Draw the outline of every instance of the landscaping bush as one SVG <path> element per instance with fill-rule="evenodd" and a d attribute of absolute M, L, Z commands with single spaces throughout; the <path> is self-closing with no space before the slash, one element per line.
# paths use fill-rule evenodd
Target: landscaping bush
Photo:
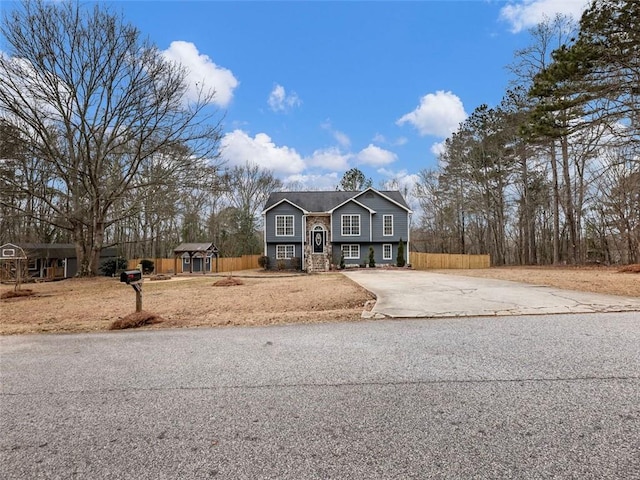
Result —
<path fill-rule="evenodd" d="M 145 259 L 143 259 L 139 262 L 142 266 L 142 270 L 143 274 L 149 274 L 153 272 L 154 270 L 154 262 L 151 260 Z"/>
<path fill-rule="evenodd" d="M 283 259 L 278 259 L 277 262 L 277 269 L 280 270 L 285 270 L 287 266 L 286 261 Z"/>
<path fill-rule="evenodd" d="M 340 258 L 340 262 L 339 265 L 340 269 L 345 269 L 345 264 L 344 253 L 342 253 Z"/>
<path fill-rule="evenodd" d="M 369 262 L 368 264 L 370 268 L 374 268 L 376 266 L 375 259 L 375 252 L 373 246 L 370 246 L 369 249 Z"/>
<path fill-rule="evenodd" d="M 117 257 L 119 258 L 105 260 L 100 267 L 100 271 L 106 276 L 113 276 L 119 271 L 126 270 L 128 265 L 127 260 L 121 257 Z"/>
<path fill-rule="evenodd" d="M 302 265 L 301 258 L 299 257 L 292 257 L 290 260 L 291 268 L 295 270 L 300 270 Z"/>
<path fill-rule="evenodd" d="M 404 267 L 406 262 L 404 254 L 404 245 L 402 239 L 403 238 L 400 238 L 398 247 L 397 252 L 397 267 Z"/>
<path fill-rule="evenodd" d="M 264 269 L 267 270 L 269 269 L 270 261 L 270 257 L 266 256 L 261 256 L 260 258 L 259 256 L 258 262 L 259 266 Z"/>

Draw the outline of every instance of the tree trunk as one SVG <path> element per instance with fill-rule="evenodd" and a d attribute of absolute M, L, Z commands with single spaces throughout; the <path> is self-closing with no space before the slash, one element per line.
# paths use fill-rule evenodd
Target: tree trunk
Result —
<path fill-rule="evenodd" d="M 578 260 L 577 257 L 577 233 L 574 204 L 573 199 L 573 192 L 571 182 L 571 177 L 569 163 L 568 140 L 567 136 L 562 136 L 560 140 L 563 170 L 564 194 L 564 202 L 563 202 L 567 224 L 569 232 L 568 259 L 571 264 L 576 264 Z"/>
<path fill-rule="evenodd" d="M 553 194 L 552 202 L 553 204 L 553 237 L 552 241 L 553 245 L 553 264 L 560 264 L 560 230 L 559 207 L 560 200 L 558 180 L 558 170 L 555 146 L 555 141 L 551 140 L 551 145 L 550 156 L 552 172 Z"/>

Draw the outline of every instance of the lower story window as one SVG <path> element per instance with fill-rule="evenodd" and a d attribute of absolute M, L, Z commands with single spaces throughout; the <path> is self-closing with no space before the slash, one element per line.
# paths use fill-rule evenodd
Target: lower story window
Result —
<path fill-rule="evenodd" d="M 295 245 L 276 245 L 276 259 L 292 259 L 295 255 Z"/>
<path fill-rule="evenodd" d="M 383 244 L 383 259 L 386 260 L 391 260 L 392 258 L 392 245 L 390 244 Z"/>
<path fill-rule="evenodd" d="M 360 257 L 360 245 L 354 244 L 350 244 L 352 245 L 342 245 L 342 252 L 345 260 L 346 259 L 359 259 Z"/>

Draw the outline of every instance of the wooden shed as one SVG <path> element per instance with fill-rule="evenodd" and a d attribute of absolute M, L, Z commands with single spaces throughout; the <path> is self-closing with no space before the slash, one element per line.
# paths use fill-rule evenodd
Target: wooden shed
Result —
<path fill-rule="evenodd" d="M 175 272 L 190 273 L 202 273 L 202 274 L 218 272 L 218 256 L 219 252 L 217 247 L 212 243 L 183 243 L 174 249 L 174 256 Z M 177 266 L 178 259 L 180 259 L 180 271 Z"/>

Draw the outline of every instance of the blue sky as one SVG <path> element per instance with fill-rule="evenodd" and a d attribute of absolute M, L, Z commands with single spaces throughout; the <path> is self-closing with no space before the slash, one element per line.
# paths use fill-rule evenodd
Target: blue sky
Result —
<path fill-rule="evenodd" d="M 357 167 L 374 180 L 375 188 L 392 179 L 411 186 L 420 170 L 436 166 L 438 146 L 479 104 L 499 104 L 510 78 L 505 66 L 513 60 L 513 51 L 531 43 L 527 29 L 556 12 L 578 16 L 587 0 L 496 0 L 442 1 L 232 1 L 118 1 L 109 3 L 172 59 L 188 66 L 192 83 L 203 81 L 217 91 L 216 104 L 224 114 L 223 158 L 229 166 L 251 162 L 269 169 L 286 183 L 294 183 L 298 189 L 333 189 L 347 169 Z"/>

